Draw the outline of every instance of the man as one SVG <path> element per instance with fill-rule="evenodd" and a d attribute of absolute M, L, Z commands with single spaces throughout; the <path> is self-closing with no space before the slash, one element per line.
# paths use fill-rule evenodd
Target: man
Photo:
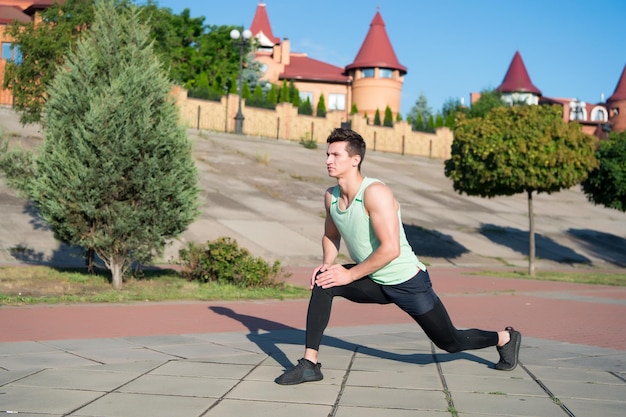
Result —
<path fill-rule="evenodd" d="M 349 129 L 337 128 L 327 138 L 328 147 L 326 163 L 329 176 L 337 179 L 337 185 L 325 191 L 326 220 L 322 241 L 323 263 L 314 269 L 311 279 L 312 292 L 307 316 L 305 354 L 296 365 L 274 381 L 280 385 L 291 385 L 323 379 L 318 353 L 323 333 L 329 321 L 333 297 L 338 296 L 360 303 L 395 304 L 410 315 L 422 328 L 428 337 L 441 349 L 452 352 L 496 346 L 501 358 L 494 368 L 500 370 L 513 370 L 517 365 L 522 335 L 511 327 L 499 332 L 475 329 L 459 330 L 454 327 L 443 304 L 433 290 L 426 267 L 416 257 L 406 238 L 401 219 L 400 207 L 391 190 L 379 180 L 362 176 L 360 168 L 365 154 L 365 142 L 359 134 Z M 342 237 L 355 265 L 335 265 Z"/>

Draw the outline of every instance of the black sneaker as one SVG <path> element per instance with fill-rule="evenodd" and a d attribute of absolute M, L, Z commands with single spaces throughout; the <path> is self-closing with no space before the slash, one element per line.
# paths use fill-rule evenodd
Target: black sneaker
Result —
<path fill-rule="evenodd" d="M 321 364 L 319 363 L 315 364 L 306 359 L 303 358 L 298 360 L 298 364 L 282 375 L 275 379 L 275 383 L 283 385 L 293 385 L 308 382 L 323 380 L 323 375 L 321 372 Z"/>
<path fill-rule="evenodd" d="M 520 332 L 516 331 L 511 327 L 507 327 L 506 329 L 510 334 L 510 341 L 505 345 L 497 347 L 500 357 L 499 362 L 495 365 L 495 369 L 505 371 L 511 371 L 517 367 L 520 347 L 521 345 L 521 336 Z"/>

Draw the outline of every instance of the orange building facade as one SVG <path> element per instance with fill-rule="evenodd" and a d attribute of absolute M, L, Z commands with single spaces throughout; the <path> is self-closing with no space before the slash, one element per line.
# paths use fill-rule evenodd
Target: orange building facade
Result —
<path fill-rule="evenodd" d="M 13 96 L 10 90 L 1 88 L 4 81 L 5 68 L 8 61 L 14 60 L 19 61 L 21 57 L 19 49 L 13 45 L 14 40 L 6 33 L 8 25 L 16 21 L 26 24 L 32 21 L 37 21 L 39 12 L 51 6 L 56 2 L 53 0 L 0 0 L 0 42 L 1 46 L 0 65 L 0 105 L 13 105 Z"/>

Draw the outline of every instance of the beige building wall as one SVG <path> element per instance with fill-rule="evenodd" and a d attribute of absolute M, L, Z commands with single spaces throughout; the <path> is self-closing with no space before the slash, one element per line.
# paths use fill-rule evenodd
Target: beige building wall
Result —
<path fill-rule="evenodd" d="M 245 117 L 243 129 L 245 135 L 294 141 L 298 142 L 303 139 L 312 139 L 323 145 L 330 132 L 345 120 L 343 112 L 330 112 L 324 117 L 319 117 L 298 115 L 297 109 L 289 103 L 281 103 L 273 110 L 247 107 L 243 101 L 242 111 Z M 351 119 L 353 129 L 361 134 L 365 141 L 369 150 L 407 155 L 421 156 L 438 159 L 450 159 L 453 134 L 449 128 L 438 128 L 434 134 L 412 131 L 410 125 L 404 121 L 395 123 L 393 127 L 388 127 L 368 125 L 363 117 L 357 116 Z M 232 133 L 235 129 L 234 118 L 237 112 L 238 96 L 233 94 L 222 97 L 221 102 L 188 98 L 186 90 L 178 87 L 173 91 L 181 112 L 181 121 L 186 127 L 201 130 Z"/>

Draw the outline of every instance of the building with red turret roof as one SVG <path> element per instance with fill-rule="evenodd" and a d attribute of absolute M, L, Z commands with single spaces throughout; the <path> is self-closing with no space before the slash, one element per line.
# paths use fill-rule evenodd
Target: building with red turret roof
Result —
<path fill-rule="evenodd" d="M 514 103 L 524 103 L 530 105 L 532 104 L 537 105 L 542 94 L 540 90 L 533 84 L 527 71 L 519 51 L 516 51 L 511 63 L 501 85 L 495 89 L 501 93 L 503 98 L 510 106 Z"/>
<path fill-rule="evenodd" d="M 372 118 L 378 109 L 381 117 L 388 105 L 394 117 L 400 112 L 400 101 L 404 75 L 408 69 L 399 63 L 387 34 L 381 14 L 377 11 L 371 23 L 370 28 L 354 61 L 345 67 L 340 67 L 311 58 L 305 53 L 291 51 L 290 39 L 286 38 L 281 40 L 273 36 L 266 5 L 261 1 L 257 7 L 251 26 L 251 30 L 258 43 L 255 60 L 260 63 L 263 74 L 262 79 L 278 85 L 285 81 L 292 82 L 299 91 L 302 100 L 309 99 L 315 109 L 321 96 L 324 95 L 327 111 L 340 111 L 345 113 L 345 121 L 354 104 L 360 114 L 366 114 Z"/>
<path fill-rule="evenodd" d="M 501 93 L 504 101 L 510 105 L 518 103 L 533 105 L 558 105 L 563 107 L 563 120 L 580 123 L 584 132 L 602 139 L 607 137 L 609 131 L 621 131 L 626 130 L 626 66 L 614 94 L 604 103 L 587 103 L 574 98 L 558 98 L 544 96 L 541 91 L 532 82 L 520 53 L 516 51 L 502 82 L 495 90 Z M 479 99 L 480 93 L 471 93 L 471 100 L 472 104 Z"/>
<path fill-rule="evenodd" d="M 609 123 L 613 131 L 621 132 L 626 130 L 626 64 L 625 66 L 614 92 L 607 100 L 606 106 L 609 114 Z"/>

